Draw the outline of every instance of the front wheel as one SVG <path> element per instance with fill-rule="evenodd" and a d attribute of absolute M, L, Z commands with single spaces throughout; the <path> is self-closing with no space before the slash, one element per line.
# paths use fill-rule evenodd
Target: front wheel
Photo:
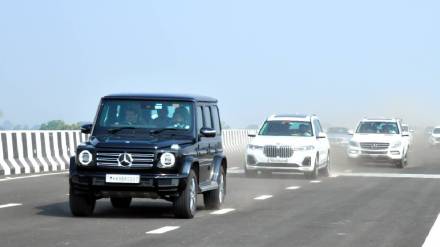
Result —
<path fill-rule="evenodd" d="M 96 201 L 97 200 L 93 197 L 88 195 L 76 195 L 74 190 L 70 188 L 69 200 L 69 204 L 72 215 L 76 217 L 84 217 L 91 216 L 93 213 L 95 207 Z"/>
<path fill-rule="evenodd" d="M 203 194 L 204 196 L 204 203 L 206 208 L 209 209 L 219 209 L 221 206 L 225 198 L 226 190 L 226 178 L 223 167 L 220 170 L 220 175 L 219 173 L 217 182 L 219 187 L 216 190 L 208 191 Z"/>
<path fill-rule="evenodd" d="M 322 172 L 323 176 L 328 177 L 331 175 L 331 167 L 330 165 L 331 161 L 330 157 L 330 153 L 328 153 L 326 164 L 326 165 L 322 170 Z"/>
<path fill-rule="evenodd" d="M 174 204 L 175 217 L 189 219 L 194 217 L 196 212 L 197 204 L 197 179 L 195 174 L 192 169 L 189 175 L 188 175 L 185 188 L 181 194 L 175 199 Z"/>
<path fill-rule="evenodd" d="M 318 165 L 319 167 L 319 156 L 318 155 L 315 159 L 315 162 L 313 170 L 309 172 L 305 172 L 305 178 L 310 180 L 317 179 L 319 174 Z"/>
<path fill-rule="evenodd" d="M 406 152 L 404 156 L 401 160 L 397 161 L 396 166 L 396 167 L 401 169 L 405 168 L 408 164 L 408 155 Z"/>

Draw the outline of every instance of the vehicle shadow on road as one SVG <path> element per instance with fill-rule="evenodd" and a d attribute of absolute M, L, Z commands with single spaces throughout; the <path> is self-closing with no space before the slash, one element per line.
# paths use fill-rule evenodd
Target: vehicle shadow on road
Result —
<path fill-rule="evenodd" d="M 88 218 L 113 219 L 133 219 L 137 218 L 150 219 L 165 219 L 170 218 L 175 219 L 172 203 L 164 201 L 141 200 L 143 199 L 134 200 L 131 206 L 126 209 L 116 209 L 112 207 L 108 199 L 97 200 L 96 208 L 93 215 Z M 65 202 L 55 203 L 37 207 L 38 215 L 45 216 L 67 218 L 74 218 L 71 214 L 68 201 Z M 204 210 L 203 206 L 199 205 L 197 210 Z"/>

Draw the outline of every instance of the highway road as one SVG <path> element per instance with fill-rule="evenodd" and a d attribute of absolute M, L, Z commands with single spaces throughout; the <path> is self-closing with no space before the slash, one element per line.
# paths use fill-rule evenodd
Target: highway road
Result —
<path fill-rule="evenodd" d="M 241 154 L 229 157 L 232 162 L 229 167 L 227 199 L 221 211 L 204 210 L 200 197 L 198 215 L 192 220 L 175 219 L 168 202 L 142 199 L 135 200 L 130 209 L 112 209 L 109 200 L 99 200 L 93 218 L 73 218 L 69 212 L 67 173 L 0 179 L 0 246 L 31 246 L 35 247 L 60 246 L 210 246 L 298 246 L 321 247 L 394 246 L 399 247 L 440 246 L 435 222 L 440 211 L 440 157 L 438 150 L 431 150 L 422 145 L 412 151 L 411 165 L 405 169 L 399 169 L 386 165 L 372 165 L 351 166 L 336 151 L 333 156 L 333 177 L 310 181 L 296 174 L 276 174 L 245 179 L 240 160 Z"/>

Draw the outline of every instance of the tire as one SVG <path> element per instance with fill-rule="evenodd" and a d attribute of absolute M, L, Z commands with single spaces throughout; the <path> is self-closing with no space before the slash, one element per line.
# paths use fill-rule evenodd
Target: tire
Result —
<path fill-rule="evenodd" d="M 193 170 L 191 170 L 189 175 L 188 175 L 185 188 L 181 194 L 175 199 L 174 204 L 174 208 L 175 216 L 179 218 L 189 219 L 193 218 L 196 212 L 197 206 L 197 178 Z"/>
<path fill-rule="evenodd" d="M 318 169 L 319 163 L 319 156 L 317 156 L 315 160 L 315 163 L 313 171 L 309 172 L 305 172 L 304 174 L 306 179 L 313 180 L 318 178 L 319 173 Z"/>
<path fill-rule="evenodd" d="M 401 169 L 405 168 L 408 164 L 408 156 L 407 152 L 406 152 L 404 157 L 396 163 L 396 167 Z"/>
<path fill-rule="evenodd" d="M 95 207 L 96 201 L 96 199 L 91 196 L 87 195 L 76 195 L 74 190 L 70 188 L 69 201 L 70 209 L 73 216 L 78 217 L 87 217 L 92 215 Z"/>
<path fill-rule="evenodd" d="M 326 165 L 322 170 L 322 175 L 326 177 L 329 177 L 331 174 L 331 164 L 330 153 L 328 153 L 327 162 L 326 160 Z"/>
<path fill-rule="evenodd" d="M 117 209 L 122 209 L 129 208 L 132 201 L 132 198 L 130 197 L 127 197 L 123 198 L 110 198 L 112 206 Z"/>
<path fill-rule="evenodd" d="M 219 186 L 216 190 L 208 191 L 203 194 L 204 198 L 204 204 L 206 209 L 219 209 L 224 201 L 226 193 L 226 178 L 223 167 L 222 167 L 219 174 L 217 182 L 218 182 Z"/>

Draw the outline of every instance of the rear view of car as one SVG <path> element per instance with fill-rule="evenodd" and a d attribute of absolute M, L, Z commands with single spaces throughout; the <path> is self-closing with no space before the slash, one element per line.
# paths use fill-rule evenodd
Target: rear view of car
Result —
<path fill-rule="evenodd" d="M 429 137 L 429 143 L 431 147 L 436 147 L 440 146 L 440 126 L 436 126 L 432 131 Z"/>
<path fill-rule="evenodd" d="M 343 148 L 347 147 L 348 144 L 351 138 L 351 136 L 349 133 L 349 129 L 344 127 L 332 127 L 327 129 L 327 133 L 329 140 L 331 146 L 334 147 L 339 148 L 343 147 Z"/>

